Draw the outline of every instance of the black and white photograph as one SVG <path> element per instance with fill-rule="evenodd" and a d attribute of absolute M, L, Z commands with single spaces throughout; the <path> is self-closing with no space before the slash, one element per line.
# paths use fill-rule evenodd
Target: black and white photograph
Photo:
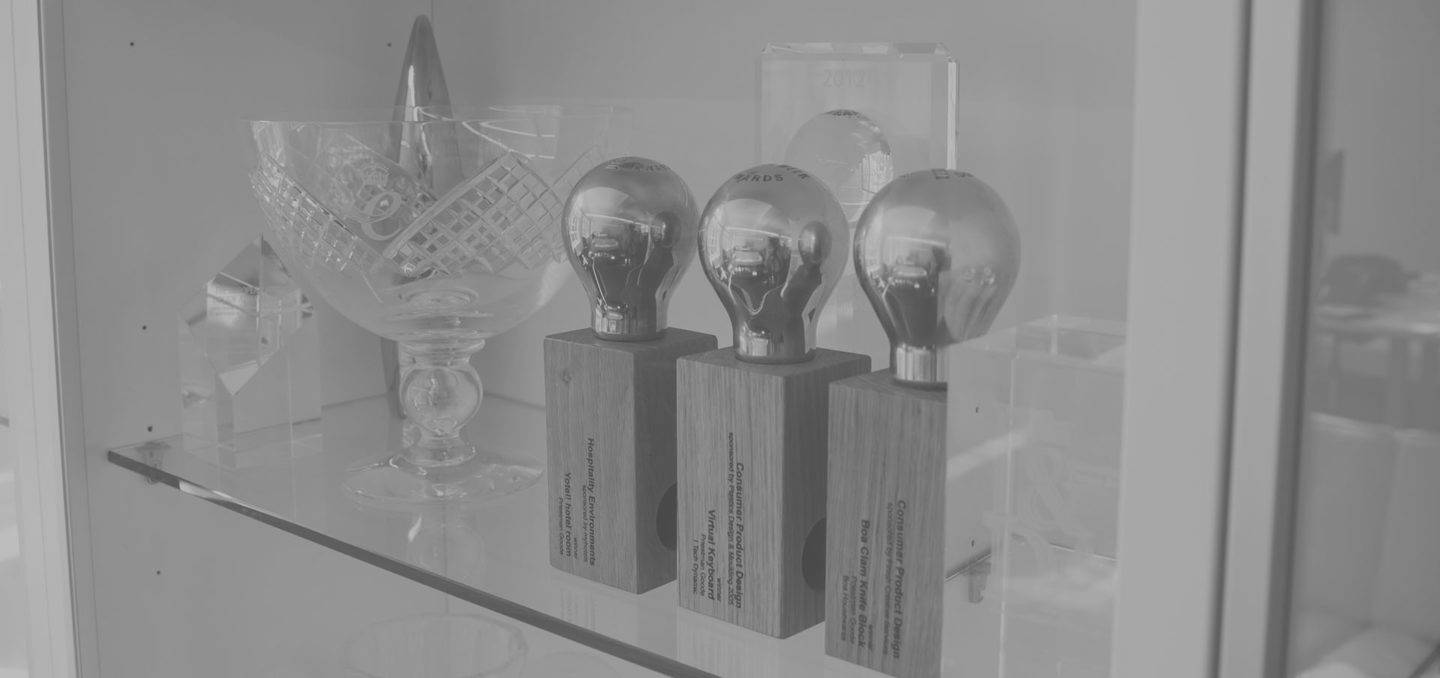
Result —
<path fill-rule="evenodd" d="M 1440 0 L 0 0 L 0 678 L 1440 678 Z"/>

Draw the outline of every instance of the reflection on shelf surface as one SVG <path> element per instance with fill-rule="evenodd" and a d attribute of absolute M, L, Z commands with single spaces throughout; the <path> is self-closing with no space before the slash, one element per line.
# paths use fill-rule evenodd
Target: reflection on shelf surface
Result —
<path fill-rule="evenodd" d="M 297 455 L 282 463 L 223 466 L 185 449 L 175 437 L 110 451 L 110 461 L 177 489 L 463 599 L 668 675 L 867 676 L 875 674 L 823 655 L 823 626 L 783 641 L 771 639 L 678 609 L 674 583 L 635 596 L 558 571 L 548 564 L 545 484 L 491 502 L 471 505 L 436 504 L 403 511 L 360 505 L 341 486 L 344 469 L 397 447 L 403 430 L 384 397 L 373 397 L 325 408 L 323 452 Z M 501 398 L 490 398 L 470 432 L 491 449 L 504 449 L 544 459 L 544 410 Z"/>
<path fill-rule="evenodd" d="M 188 451 L 174 437 L 110 451 L 111 462 L 169 486 L 462 599 L 659 672 L 675 676 L 857 677 L 881 675 L 825 655 L 823 623 L 785 640 L 774 639 L 678 608 L 674 582 L 637 596 L 555 570 L 548 563 L 546 494 L 544 484 L 484 504 L 435 504 L 400 510 L 361 505 L 340 484 L 346 468 L 398 447 L 403 427 L 383 395 L 328 407 L 323 418 L 323 449 L 308 447 L 284 461 L 253 464 L 222 463 L 212 455 Z M 981 630 L 993 625 L 1000 608 L 996 596 L 946 595 L 946 621 L 945 674 L 960 675 L 995 662 L 997 640 Z M 490 448 L 543 460 L 545 430 L 543 409 L 502 398 L 491 398 L 471 427 L 473 438 Z M 1018 645 L 1044 647 L 1047 630 L 1036 628 L 1035 644 L 1013 637 L 1006 643 L 1012 653 Z M 1007 635 L 1028 635 L 1023 626 L 1012 627 Z"/>

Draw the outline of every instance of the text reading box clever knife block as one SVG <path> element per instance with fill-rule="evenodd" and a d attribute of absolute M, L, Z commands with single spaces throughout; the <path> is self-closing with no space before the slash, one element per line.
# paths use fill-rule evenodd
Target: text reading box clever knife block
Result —
<path fill-rule="evenodd" d="M 676 360 L 682 356 L 716 348 L 717 340 L 713 336 L 670 327 L 657 340 L 629 342 L 601 340 L 588 328 L 548 336 L 544 342 L 550 503 L 550 562 L 556 568 L 631 592 L 644 592 L 675 579 L 676 448 Z"/>
<path fill-rule="evenodd" d="M 787 364 L 759 364 L 740 361 L 731 348 L 685 357 L 678 363 L 679 475 L 679 595 L 681 606 L 775 637 L 786 637 L 823 620 L 825 514 L 828 389 L 830 382 L 869 371 L 869 356 L 818 348 L 812 361 Z"/>

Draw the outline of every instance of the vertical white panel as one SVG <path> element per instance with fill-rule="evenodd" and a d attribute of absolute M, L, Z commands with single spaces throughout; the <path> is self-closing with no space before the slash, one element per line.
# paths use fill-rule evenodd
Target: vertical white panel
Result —
<path fill-rule="evenodd" d="M 1114 676 L 1213 676 L 1230 409 L 1241 150 L 1246 1 L 1237 0 L 1196 3 L 1183 0 L 1141 0 L 1137 25 L 1134 171 L 1130 265 L 1129 334 L 1121 487 L 1120 566 Z"/>
<path fill-rule="evenodd" d="M 1309 248 L 1308 227 L 1311 89 L 1307 5 L 1303 0 L 1273 0 L 1252 5 L 1246 125 L 1242 259 L 1238 304 L 1235 395 L 1221 636 L 1220 675 L 1251 676 L 1278 675 L 1284 651 L 1285 602 L 1288 598 L 1295 445 L 1299 430 L 1301 347 Z M 1371 520 L 1340 500 L 1332 504 L 1348 515 L 1349 534 L 1362 539 Z M 1358 542 L 1353 557 L 1337 559 L 1337 568 L 1372 566 Z M 1365 485 L 1365 468 L 1336 474 L 1343 484 Z M 1365 465 L 1374 474 L 1389 468 L 1394 458 L 1382 453 Z M 1343 430 L 1321 422 L 1312 425 L 1343 439 Z M 1331 454 L 1327 463 L 1344 464 L 1344 458 Z M 1344 498 L 1333 487 L 1327 501 Z M 1317 627 L 1316 634 L 1327 635 L 1331 631 Z M 1337 595 L 1355 595 L 1355 591 L 1336 591 Z"/>
<path fill-rule="evenodd" d="M 5 499 L 14 501 L 13 509 L 10 535 L 0 537 L 4 570 L 19 576 L 18 604 L 28 638 L 28 669 L 34 678 L 73 676 L 77 670 L 62 451 L 61 383 L 56 364 L 64 351 L 56 302 L 62 293 L 51 277 L 65 268 L 52 259 L 48 196 L 40 13 L 38 2 L 0 2 L 0 63 L 6 64 L 0 77 L 0 244 L 0 304 L 7 316 L 0 330 L 0 361 L 3 367 L 9 425 L 0 441 L 3 473 L 9 485 Z"/>

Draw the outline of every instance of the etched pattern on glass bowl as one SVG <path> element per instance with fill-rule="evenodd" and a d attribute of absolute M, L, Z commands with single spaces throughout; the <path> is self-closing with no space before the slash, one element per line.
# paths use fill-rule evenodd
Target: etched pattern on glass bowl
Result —
<path fill-rule="evenodd" d="M 569 276 L 558 224 L 565 197 L 585 170 L 622 152 L 630 118 L 626 111 L 609 107 L 538 105 L 466 110 L 443 108 L 421 110 L 421 115 L 397 116 L 393 110 L 315 120 L 258 120 L 250 122 L 257 157 L 250 184 L 265 214 L 268 232 L 282 261 L 341 313 L 369 331 L 401 343 L 414 363 L 404 371 L 399 389 L 405 413 L 420 429 L 419 438 L 389 457 L 348 471 L 345 486 L 361 498 L 381 503 L 488 499 L 534 485 L 542 471 L 525 457 L 475 447 L 461 432 L 480 406 L 483 390 L 469 359 L 490 338 L 515 326 L 548 302 Z"/>

